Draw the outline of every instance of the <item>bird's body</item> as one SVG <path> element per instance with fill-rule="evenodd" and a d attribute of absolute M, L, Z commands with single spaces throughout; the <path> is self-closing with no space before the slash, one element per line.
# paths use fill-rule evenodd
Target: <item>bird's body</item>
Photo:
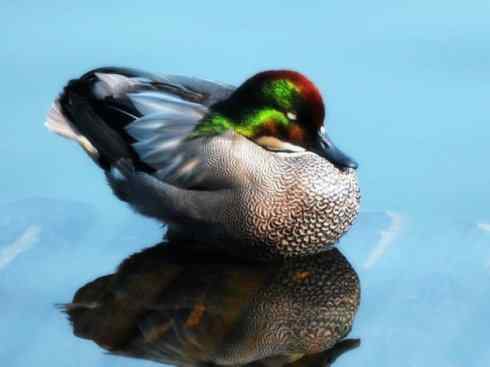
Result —
<path fill-rule="evenodd" d="M 249 80 L 237 89 L 233 87 L 193 78 L 170 76 L 159 77 L 133 70 L 116 68 L 103 68 L 88 73 L 69 83 L 48 116 L 48 127 L 55 132 L 77 141 L 105 171 L 114 193 L 142 214 L 158 219 L 167 224 L 169 239 L 212 243 L 217 244 L 234 239 L 234 250 L 260 257 L 308 255 L 332 246 L 349 228 L 358 212 L 360 198 L 356 175 L 351 162 L 327 140 L 319 142 L 317 134 L 323 123 L 323 103 L 315 87 L 296 72 L 269 72 L 256 75 L 262 94 L 255 95 L 255 84 Z M 309 126 L 303 126 L 305 119 L 316 124 L 310 133 Z"/>

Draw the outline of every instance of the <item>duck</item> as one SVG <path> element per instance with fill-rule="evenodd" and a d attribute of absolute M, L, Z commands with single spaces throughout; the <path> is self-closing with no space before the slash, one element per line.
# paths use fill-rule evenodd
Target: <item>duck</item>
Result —
<path fill-rule="evenodd" d="M 172 75 L 157 75 L 129 68 L 105 67 L 92 70 L 68 83 L 49 111 L 46 123 L 48 129 L 66 138 L 76 141 L 103 171 L 114 194 L 141 214 L 158 220 L 167 226 L 166 237 L 170 240 L 205 242 L 213 245 L 226 243 L 224 250 L 241 256 L 265 259 L 310 255 L 331 248 L 351 226 L 359 212 L 360 194 L 356 171 L 358 164 L 335 146 L 327 134 L 325 124 L 325 106 L 318 88 L 304 74 L 289 70 L 271 70 L 260 72 L 247 79 L 238 87 L 198 78 Z"/>
<path fill-rule="evenodd" d="M 76 336 L 93 341 L 111 354 L 128 357 L 144 359 L 175 366 L 261 366 L 266 367 L 327 365 L 326 361 L 332 361 L 336 355 L 335 350 L 345 350 L 348 345 L 353 346 L 352 339 L 346 339 L 351 330 L 360 303 L 360 287 L 358 275 L 343 254 L 337 248 L 310 256 L 288 258 L 280 262 L 268 263 L 246 262 L 220 255 L 207 256 L 201 253 L 193 253 L 193 244 L 172 243 L 164 242 L 135 254 L 124 260 L 114 273 L 101 276 L 78 289 L 70 303 L 62 305 L 61 310 L 66 312 Z"/>

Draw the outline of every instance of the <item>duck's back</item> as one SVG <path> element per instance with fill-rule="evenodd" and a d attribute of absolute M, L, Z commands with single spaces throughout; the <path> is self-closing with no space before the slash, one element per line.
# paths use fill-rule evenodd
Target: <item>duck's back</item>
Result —
<path fill-rule="evenodd" d="M 130 69 L 109 67 L 96 69 L 68 83 L 48 114 L 47 127 L 56 133 L 78 142 L 98 165 L 105 170 L 109 170 L 112 165 L 122 159 L 130 159 L 138 170 L 150 173 L 161 178 L 175 173 L 176 166 L 190 166 L 190 156 L 177 155 L 183 151 L 178 147 L 193 130 L 196 124 L 207 114 L 209 106 L 229 96 L 235 88 L 201 79 L 178 76 L 157 76 L 144 72 Z"/>

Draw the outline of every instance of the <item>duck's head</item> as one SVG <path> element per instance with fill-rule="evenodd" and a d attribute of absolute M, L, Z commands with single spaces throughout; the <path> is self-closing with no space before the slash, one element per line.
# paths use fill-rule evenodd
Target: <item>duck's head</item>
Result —
<path fill-rule="evenodd" d="M 350 158 L 335 146 L 326 134 L 324 125 L 325 109 L 322 97 L 314 84 L 303 75 L 297 72 L 286 70 L 274 70 L 259 73 L 248 79 L 227 99 L 211 106 L 211 113 L 198 128 L 203 134 L 218 133 L 231 128 L 239 134 L 248 138 L 266 149 L 276 152 L 292 153 L 306 151 L 311 151 L 325 158 L 339 168 L 357 168 L 357 163 Z"/>

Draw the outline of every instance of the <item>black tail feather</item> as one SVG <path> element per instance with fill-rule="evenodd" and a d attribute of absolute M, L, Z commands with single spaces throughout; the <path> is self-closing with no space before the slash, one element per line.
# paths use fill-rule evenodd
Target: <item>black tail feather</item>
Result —
<path fill-rule="evenodd" d="M 111 96 L 100 99 L 95 95 L 94 86 L 97 81 L 96 73 L 103 69 L 98 69 L 87 73 L 79 79 L 70 80 L 58 100 L 63 114 L 69 119 L 71 123 L 82 135 L 86 137 L 97 150 L 99 154 L 97 162 L 104 170 L 108 170 L 114 163 L 121 159 L 130 159 L 138 169 L 147 171 L 153 170 L 140 160 L 130 145 L 135 141 L 126 133 L 125 126 L 137 118 L 141 116 L 129 99 L 124 97 L 116 99 Z M 110 70 L 108 67 L 103 70 Z"/>

